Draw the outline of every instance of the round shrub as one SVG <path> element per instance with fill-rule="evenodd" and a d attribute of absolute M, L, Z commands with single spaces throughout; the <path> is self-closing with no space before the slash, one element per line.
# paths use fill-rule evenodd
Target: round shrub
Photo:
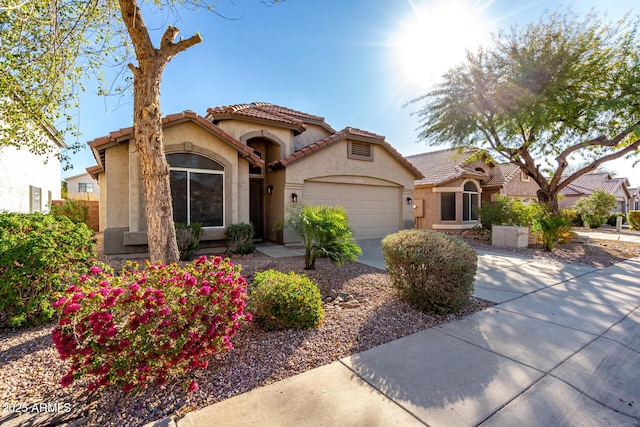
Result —
<path fill-rule="evenodd" d="M 324 311 L 320 292 L 316 284 L 307 277 L 291 272 L 287 274 L 272 270 L 268 270 L 255 275 L 249 298 L 249 308 L 256 322 L 267 330 L 296 329 L 310 329 L 320 326 L 324 319 Z"/>
<path fill-rule="evenodd" d="M 473 285 L 477 264 L 477 253 L 468 245 L 459 239 L 437 232 L 425 230 L 405 230 L 389 235 L 382 240 L 382 246 L 386 267 L 394 285 L 399 291 L 401 298 L 424 312 L 441 314 L 450 313 L 469 304 L 473 289 Z"/>
<path fill-rule="evenodd" d="M 90 390 L 112 384 L 128 392 L 145 386 L 152 381 L 161 386 L 171 377 L 196 368 L 207 368 L 209 355 L 233 348 L 230 339 L 237 331 L 242 319 L 252 320 L 250 315 L 244 313 L 247 296 L 247 286 L 238 266 L 219 257 L 208 258 L 203 256 L 182 267 L 177 265 L 147 264 L 146 269 L 140 270 L 137 264 L 128 264 L 119 275 L 114 275 L 97 266 L 91 267 L 91 273 L 80 277 L 77 284 L 69 287 L 55 305 L 60 314 L 60 319 L 52 334 L 55 345 L 62 359 L 70 361 L 70 370 L 60 381 L 64 387 L 75 380 L 86 376 L 91 378 Z M 198 387 L 192 383 L 189 390 Z"/>
<path fill-rule="evenodd" d="M 622 224 L 626 224 L 627 219 L 626 215 L 621 212 L 614 212 L 607 220 L 607 224 L 615 227 L 617 224 L 617 219 L 618 217 L 622 218 Z"/>
<path fill-rule="evenodd" d="M 8 319 L 9 326 L 16 327 L 21 325 L 42 323 L 51 319 L 55 313 L 52 307 L 54 293 L 61 291 L 72 282 L 73 278 L 79 276 L 79 271 L 87 269 L 89 260 L 96 255 L 94 251 L 95 241 L 92 231 L 83 223 L 75 223 L 65 216 L 56 217 L 39 213 L 28 214 L 8 213 L 0 213 L 0 315 Z"/>

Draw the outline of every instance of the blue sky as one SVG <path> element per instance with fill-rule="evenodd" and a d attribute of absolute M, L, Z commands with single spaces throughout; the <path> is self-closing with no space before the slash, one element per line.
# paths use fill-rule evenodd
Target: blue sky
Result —
<path fill-rule="evenodd" d="M 164 115 L 191 109 L 204 116 L 208 107 L 258 101 L 269 102 L 321 116 L 336 129 L 352 126 L 380 134 L 405 156 L 434 149 L 417 140 L 418 120 L 410 114 L 419 107 L 405 104 L 426 92 L 430 84 L 444 71 L 463 59 L 464 48 L 488 40 L 489 33 L 516 24 L 523 25 L 540 18 L 544 10 L 554 10 L 571 5 L 574 10 L 583 13 L 593 8 L 615 20 L 634 8 L 632 0 L 579 0 L 572 2 L 559 1 L 467 0 L 287 0 L 269 7 L 256 0 L 218 0 L 218 12 L 232 19 L 225 19 L 206 11 L 182 11 L 178 20 L 172 15 L 168 22 L 181 30 L 180 35 L 186 38 L 197 32 L 203 36 L 203 42 L 176 56 L 166 67 L 161 88 L 161 107 Z M 78 119 L 82 143 L 132 125 L 132 94 L 119 99 L 99 97 L 90 91 L 82 95 Z M 71 156 L 74 168 L 63 172 L 64 178 L 81 173 L 95 162 L 89 148 Z M 640 178 L 632 175 L 631 161 L 608 163 L 608 168 L 630 179 L 633 186 L 640 186 Z M 145 18 L 150 26 L 159 27 L 151 34 L 156 44 L 164 28 L 158 24 L 160 16 L 146 12 Z"/>

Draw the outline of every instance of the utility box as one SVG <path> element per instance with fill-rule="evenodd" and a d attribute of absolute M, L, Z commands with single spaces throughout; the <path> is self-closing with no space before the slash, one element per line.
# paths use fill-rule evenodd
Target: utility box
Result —
<path fill-rule="evenodd" d="M 528 227 L 510 226 L 500 226 L 492 225 L 492 246 L 497 247 L 522 248 L 528 247 L 529 233 Z"/>

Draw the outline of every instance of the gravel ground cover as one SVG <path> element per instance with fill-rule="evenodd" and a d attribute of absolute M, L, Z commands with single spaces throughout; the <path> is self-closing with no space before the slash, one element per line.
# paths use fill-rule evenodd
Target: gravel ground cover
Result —
<path fill-rule="evenodd" d="M 60 424 L 120 426 L 139 425 L 171 415 L 179 415 L 305 371 L 441 323 L 453 320 L 492 305 L 486 301 L 474 299 L 471 305 L 452 316 L 428 316 L 415 310 L 397 298 L 387 275 L 377 269 L 359 264 L 348 264 L 338 269 L 326 260 L 319 260 L 316 271 L 304 271 L 302 257 L 273 259 L 257 253 L 249 256 L 231 258 L 234 262 L 242 264 L 244 276 L 251 280 L 255 272 L 273 268 L 284 272 L 293 271 L 306 274 L 318 284 L 324 297 L 333 290 L 352 295 L 359 303 L 359 307 L 342 309 L 327 303 L 324 323 L 319 329 L 308 331 L 286 331 L 264 332 L 256 325 L 247 322 L 233 339 L 234 351 L 214 357 L 208 370 L 193 372 L 162 387 L 155 386 L 133 394 L 123 394 L 119 389 L 107 388 L 88 394 L 80 381 L 64 389 L 58 383 L 67 370 L 66 363 L 60 360 L 51 339 L 52 324 L 19 331 L 3 330 L 0 334 L 0 424 L 56 425 Z M 640 245 L 606 241 L 590 241 L 585 243 L 575 242 L 548 254 L 535 247 L 522 250 L 506 251 L 604 267 L 624 259 L 640 256 Z M 464 239 L 476 247 L 487 247 L 487 242 L 474 235 L 464 235 Z M 195 392 L 187 393 L 182 385 L 193 379 L 198 382 L 199 388 Z M 116 267 L 122 264 L 122 260 L 103 258 Z"/>

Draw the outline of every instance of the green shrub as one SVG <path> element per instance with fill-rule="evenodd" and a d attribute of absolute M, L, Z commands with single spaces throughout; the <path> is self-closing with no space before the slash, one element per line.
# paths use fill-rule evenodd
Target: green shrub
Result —
<path fill-rule="evenodd" d="M 617 224 L 617 219 L 618 217 L 622 218 L 622 224 L 625 224 L 627 219 L 625 215 L 621 212 L 615 212 L 607 219 L 606 223 L 611 226 L 616 226 Z"/>
<path fill-rule="evenodd" d="M 50 207 L 50 214 L 56 216 L 64 216 L 75 222 L 81 222 L 90 227 L 89 208 L 83 201 L 74 199 L 66 199 L 62 205 L 52 204 Z"/>
<path fill-rule="evenodd" d="M 320 292 L 316 284 L 305 276 L 291 272 L 287 274 L 272 270 L 268 270 L 255 275 L 249 298 L 249 310 L 252 314 L 254 320 L 267 330 L 296 329 L 311 329 L 321 325 L 324 318 L 324 311 Z"/>
<path fill-rule="evenodd" d="M 341 265 L 345 262 L 355 262 L 362 251 L 355 241 L 350 227 L 346 210 L 340 206 L 317 206 L 307 205 L 300 208 L 296 207 L 289 213 L 287 223 L 300 237 L 305 248 L 305 269 L 314 271 L 316 260 L 320 258 L 329 258 L 331 262 L 337 265 Z"/>
<path fill-rule="evenodd" d="M 194 254 L 198 251 L 201 237 L 202 235 L 202 224 L 198 222 L 194 222 L 189 224 L 179 223 L 175 223 L 176 237 L 180 256 L 180 260 L 187 261 L 192 259 Z"/>
<path fill-rule="evenodd" d="M 640 230 L 640 210 L 632 210 L 628 212 L 628 219 L 630 226 L 631 230 Z"/>
<path fill-rule="evenodd" d="M 575 211 L 582 217 L 584 227 L 597 228 L 602 226 L 607 220 L 611 214 L 612 209 L 616 207 L 617 204 L 615 195 L 608 193 L 600 189 L 596 189 L 589 197 L 578 200 L 574 206 Z"/>
<path fill-rule="evenodd" d="M 255 248 L 253 240 L 254 238 L 254 228 L 252 224 L 242 223 L 228 225 L 225 232 L 227 251 L 230 254 L 249 254 L 253 252 Z"/>
<path fill-rule="evenodd" d="M 566 218 L 561 215 L 548 214 L 535 219 L 532 231 L 541 233 L 540 234 L 543 247 L 543 251 L 551 252 L 556 244 L 568 238 L 570 239 L 570 232 L 569 223 Z"/>
<path fill-rule="evenodd" d="M 570 225 L 575 226 L 580 226 L 584 223 L 583 222 L 579 214 L 572 208 L 566 208 L 561 210 L 561 215 L 568 221 Z"/>
<path fill-rule="evenodd" d="M 403 299 L 424 312 L 442 314 L 452 312 L 469 304 L 473 289 L 473 285 L 477 264 L 477 254 L 471 247 L 459 239 L 437 232 L 425 230 L 404 230 L 386 237 L 382 241 L 382 248 L 388 273 Z"/>
<path fill-rule="evenodd" d="M 0 312 L 9 319 L 9 326 L 40 323 L 51 319 L 54 313 L 51 301 L 55 292 L 62 291 L 81 270 L 87 268 L 88 260 L 96 255 L 94 251 L 95 241 L 92 231 L 83 223 L 75 223 L 65 216 L 56 217 L 39 213 L 30 214 L 0 213 Z"/>
<path fill-rule="evenodd" d="M 477 211 L 483 227 L 490 230 L 492 225 L 519 226 L 531 226 L 534 219 L 545 209 L 536 203 L 526 205 L 520 200 L 498 195 L 495 201 L 491 202 L 482 202 L 482 207 Z"/>
<path fill-rule="evenodd" d="M 147 264 L 147 269 L 139 269 L 137 264 L 128 263 L 120 274 L 114 275 L 104 267 L 94 266 L 73 285 L 68 287 L 61 298 L 54 304 L 60 315 L 59 324 L 52 330 L 52 337 L 61 358 L 68 361 L 69 371 L 60 381 L 63 386 L 70 385 L 75 380 L 86 377 L 90 379 L 89 390 L 110 385 L 121 387 L 125 393 L 144 387 L 151 383 L 162 385 L 168 380 L 189 370 L 208 367 L 210 355 L 232 349 L 231 338 L 238 330 L 243 319 L 251 320 L 251 316 L 244 312 L 247 298 L 247 284 L 238 267 L 223 258 L 202 256 L 186 265 Z M 193 382 L 189 389 L 196 389 Z"/>

